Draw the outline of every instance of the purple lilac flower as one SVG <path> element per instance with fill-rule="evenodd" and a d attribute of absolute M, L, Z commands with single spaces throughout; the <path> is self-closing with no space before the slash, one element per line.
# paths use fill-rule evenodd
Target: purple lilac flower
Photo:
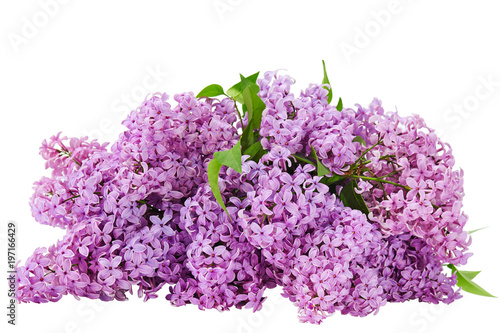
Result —
<path fill-rule="evenodd" d="M 157 93 L 148 98 L 122 122 L 126 129 L 112 147 L 82 138 L 66 138 L 58 134 L 43 142 L 40 152 L 52 174 L 36 182 L 30 205 L 35 221 L 66 229 L 64 238 L 48 248 L 39 248 L 17 270 L 17 299 L 21 302 L 42 302 L 57 301 L 66 294 L 105 301 L 126 300 L 135 285 L 139 297 L 156 298 L 159 290 L 168 284 L 167 300 L 174 306 L 193 304 L 200 309 L 228 310 L 232 307 L 259 310 L 265 300 L 265 290 L 279 286 L 287 298 L 297 306 L 300 322 L 319 323 L 336 312 L 360 317 L 377 312 L 386 302 L 402 302 L 412 299 L 434 303 L 449 303 L 461 296 L 456 289 L 456 276 L 443 273 L 443 264 L 465 264 L 472 253 L 467 252 L 471 240 L 463 229 L 468 217 L 462 212 L 463 172 L 455 169 L 452 152 L 418 116 L 403 117 L 394 112 L 386 112 L 377 98 L 366 108 L 337 110 L 327 102 L 327 91 L 323 85 L 311 85 L 298 95 L 292 93 L 293 78 L 268 71 L 258 82 L 260 95 L 266 105 L 258 135 L 266 154 L 257 162 L 242 155 L 242 174 L 223 166 L 220 175 L 221 193 L 225 200 L 229 216 L 215 200 L 207 178 L 207 166 L 214 152 L 228 149 L 238 142 L 241 125 L 233 99 L 197 99 L 192 93 L 174 94 L 172 106 L 167 95 Z M 317 176 L 315 164 L 300 162 L 312 158 L 312 147 L 329 173 L 356 180 L 356 191 L 365 201 L 371 214 L 345 207 L 339 196 L 345 181 L 329 187 Z M 242 120 L 248 124 L 248 112 Z"/>

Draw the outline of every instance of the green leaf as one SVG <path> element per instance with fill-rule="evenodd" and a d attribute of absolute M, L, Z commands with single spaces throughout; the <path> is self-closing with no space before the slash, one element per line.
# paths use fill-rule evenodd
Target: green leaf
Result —
<path fill-rule="evenodd" d="M 324 76 L 323 79 L 322 84 L 327 84 L 331 87 L 327 88 L 326 87 L 324 88 L 328 90 L 328 98 L 327 100 L 329 105 L 331 101 L 333 96 L 331 86 L 328 77 L 326 69 L 326 66 L 324 60 L 322 60 Z"/>
<path fill-rule="evenodd" d="M 241 155 L 241 145 L 239 140 L 237 144 L 230 149 L 229 150 L 216 152 L 214 154 L 214 159 L 218 161 L 222 165 L 228 166 L 229 167 L 241 174 L 242 170 Z"/>
<path fill-rule="evenodd" d="M 322 183 L 329 186 L 344 179 L 344 176 L 339 175 L 335 174 L 331 177 L 324 177 L 319 181 Z"/>
<path fill-rule="evenodd" d="M 471 280 L 480 272 L 462 271 L 458 270 L 454 265 L 450 264 L 447 266 L 453 271 L 451 272 L 456 273 L 457 279 L 457 286 L 461 288 L 465 291 L 474 294 L 482 296 L 491 297 L 496 297 L 489 293 L 481 287 Z"/>
<path fill-rule="evenodd" d="M 215 97 L 217 96 L 224 95 L 224 91 L 222 87 L 220 85 L 216 84 L 211 84 L 203 89 L 196 97 L 196 98 L 205 97 Z"/>
<path fill-rule="evenodd" d="M 481 228 L 469 231 L 468 234 L 471 234 L 484 229 L 489 227 L 483 227 Z"/>
<path fill-rule="evenodd" d="M 469 279 L 470 280 L 471 280 L 481 272 L 479 271 L 460 271 L 462 275 Z"/>
<path fill-rule="evenodd" d="M 207 169 L 208 178 L 210 187 L 214 196 L 216 200 L 224 211 L 228 214 L 229 218 L 231 219 L 221 195 L 218 181 L 219 179 L 219 173 L 222 166 L 216 159 L 212 159 L 209 163 Z"/>
<path fill-rule="evenodd" d="M 321 177 L 331 173 L 331 171 L 321 162 L 317 156 L 316 152 L 313 146 L 311 144 L 311 150 L 313 157 L 316 161 L 317 171 L 317 175 Z"/>
<path fill-rule="evenodd" d="M 253 92 L 258 93 L 259 91 L 259 87 L 256 83 L 256 81 L 249 80 L 249 79 L 240 74 L 241 92 L 242 92 L 248 87 L 250 87 Z"/>
<path fill-rule="evenodd" d="M 353 142 L 357 142 L 364 145 L 365 147 L 366 145 L 366 143 L 364 139 L 360 136 L 356 136 L 353 140 Z"/>
<path fill-rule="evenodd" d="M 260 127 L 262 119 L 262 113 L 266 106 L 262 99 L 257 95 L 258 91 L 258 86 L 256 91 L 250 86 L 251 82 L 242 76 L 242 80 L 241 84 L 246 87 L 245 88 L 240 96 L 242 97 L 243 109 L 247 110 L 248 114 L 248 124 L 244 129 L 240 139 L 242 147 L 242 151 L 246 150 L 253 144 L 258 141 L 258 131 L 254 133 L 254 130 L 258 130 Z"/>
<path fill-rule="evenodd" d="M 355 180 L 350 180 L 342 189 L 340 194 L 340 198 L 344 205 L 344 206 L 359 210 L 368 215 L 369 210 L 363 198 L 360 194 L 356 193 L 354 189 L 357 188 L 357 184 Z"/>
<path fill-rule="evenodd" d="M 254 135 L 253 130 L 253 124 L 249 123 L 244 129 L 240 138 L 241 145 L 243 153 L 245 151 L 251 146 L 255 143 Z"/>
<path fill-rule="evenodd" d="M 242 81 L 240 80 L 241 81 L 237 83 L 227 90 L 227 95 L 231 96 L 232 97 L 238 102 L 242 104 L 243 104 L 243 98 L 242 93 L 245 87 L 242 86 Z M 256 84 L 257 79 L 260 72 L 251 75 L 245 78 L 247 80 L 251 83 Z M 240 74 L 240 78 L 242 77 Z M 257 89 L 258 91 L 258 87 L 257 85 Z"/>
<path fill-rule="evenodd" d="M 341 98 L 339 98 L 339 100 L 337 104 L 336 108 L 338 111 L 342 111 L 343 107 L 343 103 Z"/>
<path fill-rule="evenodd" d="M 249 148 L 245 150 L 243 154 L 245 155 L 249 155 L 252 160 L 256 161 L 260 160 L 260 159 L 266 152 L 263 148 L 261 143 L 262 142 L 258 141 L 254 143 L 249 147 Z"/>
<path fill-rule="evenodd" d="M 244 104 L 247 108 L 248 116 L 248 124 L 252 123 L 254 129 L 260 129 L 261 122 L 262 118 L 262 113 L 266 106 L 262 100 L 257 94 L 249 85 L 242 92 Z"/>
<path fill-rule="evenodd" d="M 241 93 L 245 87 L 242 87 L 242 84 L 241 79 L 242 75 L 240 73 L 240 82 L 237 83 L 227 90 L 228 95 L 233 96 L 233 97 Z M 244 77 L 244 78 L 252 83 L 256 84 L 258 76 L 260 72 L 258 72 L 246 77 Z"/>
<path fill-rule="evenodd" d="M 298 154 L 293 154 L 292 156 L 298 161 L 302 163 L 309 164 L 315 165 L 313 164 L 315 163 L 308 158 L 303 156 L 302 156 Z"/>

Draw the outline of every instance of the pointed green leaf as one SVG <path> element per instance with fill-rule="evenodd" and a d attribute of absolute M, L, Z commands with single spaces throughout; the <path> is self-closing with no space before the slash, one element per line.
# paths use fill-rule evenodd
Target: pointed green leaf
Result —
<path fill-rule="evenodd" d="M 233 97 L 242 92 L 245 87 L 242 87 L 241 77 L 241 73 L 240 76 L 240 82 L 237 83 L 227 90 L 228 95 L 233 96 Z M 258 76 L 260 72 L 258 72 L 246 77 L 244 77 L 244 78 L 252 83 L 256 84 Z"/>
<path fill-rule="evenodd" d="M 252 123 L 250 122 L 244 129 L 242 134 L 240 138 L 242 151 L 243 152 L 256 142 L 260 140 L 260 136 L 259 131 L 254 131 L 254 128 Z"/>
<path fill-rule="evenodd" d="M 344 176 L 339 175 L 335 174 L 331 177 L 323 177 L 320 182 L 328 186 L 340 181 L 344 179 Z"/>
<path fill-rule="evenodd" d="M 240 138 L 241 145 L 242 149 L 243 152 L 247 150 L 249 147 L 255 143 L 254 136 L 253 128 L 253 124 L 249 123 L 244 129 Z"/>
<path fill-rule="evenodd" d="M 259 131 L 256 131 L 253 133 L 254 135 L 253 143 L 254 142 L 260 141 L 260 135 Z M 270 138 L 271 137 L 267 137 L 268 141 Z"/>
<path fill-rule="evenodd" d="M 470 280 L 471 280 L 481 272 L 479 271 L 462 271 L 464 270 L 460 271 L 462 275 L 466 277 Z"/>
<path fill-rule="evenodd" d="M 242 92 L 244 104 L 247 108 L 248 116 L 248 124 L 252 123 L 254 129 L 260 129 L 261 122 L 262 118 L 262 113 L 266 106 L 262 100 L 257 94 L 249 85 Z"/>
<path fill-rule="evenodd" d="M 263 156 L 269 152 L 267 151 L 262 148 L 262 149 L 257 152 L 252 158 L 252 160 L 256 162 L 260 161 Z"/>
<path fill-rule="evenodd" d="M 216 200 L 224 211 L 228 214 L 229 218 L 231 219 L 221 195 L 218 181 L 219 179 L 219 174 L 222 164 L 217 161 L 216 159 L 212 159 L 209 163 L 207 169 L 208 178 L 210 187 L 214 196 Z"/>
<path fill-rule="evenodd" d="M 368 215 L 369 210 L 362 196 L 354 191 L 355 188 L 357 188 L 357 184 L 355 180 L 351 180 L 350 182 L 345 185 L 342 189 L 340 194 L 340 198 L 344 205 L 344 206 L 359 210 Z"/>
<path fill-rule="evenodd" d="M 240 102 L 238 103 L 243 104 L 243 97 L 241 93 L 238 94 L 234 96 L 230 95 L 229 95 L 229 91 L 228 94 L 228 95 L 232 97 L 233 97 L 235 101 Z M 246 109 L 247 108 L 243 107 L 243 116 L 246 112 Z"/>
<path fill-rule="evenodd" d="M 313 157 L 316 161 L 317 173 L 317 175 L 321 177 L 331 173 L 331 172 L 318 158 L 315 150 L 313 146 L 311 144 L 311 152 L 313 156 Z"/>
<path fill-rule="evenodd" d="M 243 172 L 242 171 L 241 154 L 241 147 L 239 140 L 235 146 L 228 150 L 224 151 L 214 152 L 214 159 L 218 161 L 222 165 L 228 166 L 239 173 Z"/>
<path fill-rule="evenodd" d="M 489 227 L 481 227 L 483 228 L 476 229 L 468 232 L 468 234 L 471 234 L 484 229 Z"/>
<path fill-rule="evenodd" d="M 329 88 L 324 88 L 328 90 L 328 98 L 327 100 L 329 105 L 331 101 L 333 96 L 331 86 L 328 77 L 326 69 L 326 66 L 324 60 L 322 60 L 324 76 L 323 79 L 322 84 L 328 84 L 329 86 Z"/>
<path fill-rule="evenodd" d="M 313 161 L 312 162 L 309 158 L 299 155 L 301 154 L 293 154 L 292 156 L 298 161 L 302 163 L 315 165 Z"/>
<path fill-rule="evenodd" d="M 240 74 L 241 92 L 242 92 L 248 87 L 250 87 L 253 92 L 258 93 L 259 89 L 259 87 L 256 83 L 256 82 L 252 81 Z"/>
<path fill-rule="evenodd" d="M 202 89 L 202 90 L 196 97 L 196 98 L 205 97 L 214 97 L 219 96 L 224 94 L 224 90 L 223 89 L 220 85 L 216 84 L 212 84 Z"/>
<path fill-rule="evenodd" d="M 477 284 L 473 282 L 471 276 L 474 277 L 480 272 L 460 271 L 453 265 L 449 263 L 448 267 L 453 271 L 451 272 L 456 273 L 457 279 L 457 286 L 461 288 L 465 291 L 474 294 L 482 296 L 491 297 L 496 297 L 489 293 Z"/>
<path fill-rule="evenodd" d="M 338 111 L 342 111 L 343 107 L 343 103 L 341 98 L 339 98 L 339 100 L 337 104 L 336 108 Z"/>
<path fill-rule="evenodd" d="M 487 297 L 496 297 L 485 290 L 477 284 L 461 273 L 461 271 L 457 271 L 457 286 L 462 288 L 465 291 L 474 294 Z"/>
<path fill-rule="evenodd" d="M 353 140 L 353 142 L 357 142 L 364 145 L 365 147 L 366 145 L 366 143 L 364 139 L 360 136 L 356 136 Z"/>
<path fill-rule="evenodd" d="M 245 87 L 242 87 L 242 83 L 240 79 L 240 82 L 237 83 L 227 90 L 227 95 L 231 96 L 232 97 L 237 101 L 242 104 L 243 104 L 243 100 L 242 91 L 243 91 Z M 251 75 L 245 78 L 247 80 L 252 83 L 256 85 L 256 83 L 258 76 L 260 72 Z M 258 91 L 258 87 L 257 85 L 257 89 Z"/>
<path fill-rule="evenodd" d="M 263 148 L 261 143 L 262 142 L 258 141 L 253 144 L 247 149 L 245 150 L 243 154 L 245 155 L 249 155 L 252 160 L 256 161 L 260 160 L 260 159 L 266 152 Z"/>

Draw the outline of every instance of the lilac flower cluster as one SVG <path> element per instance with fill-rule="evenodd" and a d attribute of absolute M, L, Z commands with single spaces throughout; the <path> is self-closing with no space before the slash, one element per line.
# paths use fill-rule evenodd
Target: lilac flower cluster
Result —
<path fill-rule="evenodd" d="M 174 95 L 175 107 L 169 104 L 167 94 L 154 94 L 122 122 L 128 128 L 110 148 L 94 141 L 56 136 L 43 143 L 40 152 L 52 174 L 35 183 L 31 206 L 33 215 L 38 222 L 67 229 L 64 238 L 48 248 L 38 248 L 17 271 L 17 297 L 19 301 L 40 303 L 59 300 L 65 294 L 104 300 L 125 300 L 136 288 L 139 297 L 154 298 L 166 283 L 170 287 L 166 297 L 175 307 L 193 303 L 201 309 L 261 308 L 266 289 L 281 286 L 284 296 L 297 305 L 301 322 L 319 323 L 335 312 L 360 316 L 376 313 L 386 302 L 402 302 L 413 299 L 434 303 L 449 303 L 460 297 L 456 287 L 456 275 L 443 272 L 443 264 L 464 265 L 471 254 L 467 250 L 471 240 L 463 229 L 467 216 L 462 213 L 463 173 L 453 169 L 454 162 L 450 147 L 439 140 L 418 116 L 402 117 L 395 112 L 385 112 L 377 98 L 366 108 L 337 110 L 328 103 L 326 86 L 312 85 L 296 96 L 292 93 L 293 78 L 268 71 L 259 82 L 259 95 L 266 105 L 258 135 L 265 153 L 257 162 L 243 154 L 241 174 L 223 165 L 218 183 L 228 213 L 217 202 L 208 181 L 207 166 L 215 152 L 229 149 L 237 143 L 248 113 L 240 122 L 235 102 L 231 99 L 195 98 L 192 93 Z M 349 207 L 340 194 L 349 181 L 356 181 L 356 193 L 364 200 L 370 214 Z M 318 159 L 331 173 L 326 176 L 318 176 L 313 150 Z"/>
<path fill-rule="evenodd" d="M 464 265 L 472 254 L 465 252 L 470 244 L 470 239 L 463 229 L 467 216 L 462 212 L 463 186 L 463 171 L 453 170 L 454 162 L 451 147 L 439 139 L 433 131 L 427 128 L 423 120 L 417 115 L 409 117 L 402 117 L 392 112 L 385 113 L 379 100 L 374 100 L 367 110 L 358 105 L 356 119 L 360 121 L 358 134 L 365 138 L 367 144 L 376 146 L 366 154 L 367 162 L 365 166 L 371 172 L 363 172 L 364 177 L 384 177 L 384 181 L 390 181 L 407 186 L 403 188 L 389 183 L 384 187 L 365 192 L 364 196 L 373 214 L 372 220 L 378 222 L 384 234 L 393 235 L 408 233 L 424 239 L 434 250 L 435 254 L 440 260 L 454 264 Z"/>

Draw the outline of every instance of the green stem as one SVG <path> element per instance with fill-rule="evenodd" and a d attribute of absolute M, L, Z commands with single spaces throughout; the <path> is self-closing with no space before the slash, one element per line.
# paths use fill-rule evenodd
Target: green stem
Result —
<path fill-rule="evenodd" d="M 80 166 L 82 166 L 81 162 L 80 162 L 74 158 L 72 156 L 71 152 L 67 150 L 62 150 L 56 149 L 56 151 L 61 155 L 59 156 L 64 156 L 64 155 L 71 158 L 74 162 Z"/>
<path fill-rule="evenodd" d="M 81 167 L 82 166 L 81 162 L 80 162 L 74 158 L 72 157 L 71 157 L 74 162 Z"/>
<path fill-rule="evenodd" d="M 356 175 L 350 175 L 349 177 L 357 178 L 359 179 L 368 180 L 386 183 L 396 186 L 401 187 L 407 190 L 411 190 L 411 188 L 407 186 L 403 185 L 390 181 L 382 179 L 371 177 Z"/>
<path fill-rule="evenodd" d="M 387 194 L 384 187 L 380 181 L 377 181 L 377 182 L 381 188 L 384 194 L 384 198 L 387 199 Z M 371 169 L 370 172 L 373 176 L 377 178 L 373 171 Z"/>
<path fill-rule="evenodd" d="M 232 100 L 234 104 L 234 106 L 237 112 L 238 116 L 240 120 L 242 131 L 244 130 L 244 126 L 241 113 L 240 112 L 237 106 L 236 100 L 232 97 L 224 93 L 224 95 Z"/>
<path fill-rule="evenodd" d="M 315 162 L 314 162 L 307 158 L 303 156 L 296 154 L 291 155 L 301 162 L 308 164 L 316 165 Z"/>
<path fill-rule="evenodd" d="M 76 198 L 80 197 L 80 195 L 77 195 L 73 196 L 64 200 L 62 203 L 64 203 L 70 200 L 72 200 Z"/>
<path fill-rule="evenodd" d="M 390 173 L 379 177 L 380 178 L 385 178 L 399 172 L 401 170 L 395 170 L 391 172 Z"/>
<path fill-rule="evenodd" d="M 61 203 L 64 203 L 70 200 L 80 197 L 80 196 L 78 193 L 77 195 L 73 195 L 72 197 L 66 199 Z M 95 192 L 92 193 L 94 194 L 101 195 L 101 192 L 97 191 Z"/>
<path fill-rule="evenodd" d="M 362 153 L 358 158 L 353 165 L 357 165 L 357 164 L 363 157 L 365 155 L 371 150 L 375 147 L 381 143 L 382 143 L 382 139 L 379 139 L 376 143 Z"/>
<path fill-rule="evenodd" d="M 291 119 L 293 120 L 295 118 L 296 114 L 296 109 L 292 102 L 290 102 L 291 105 L 293 109 L 293 113 Z"/>

